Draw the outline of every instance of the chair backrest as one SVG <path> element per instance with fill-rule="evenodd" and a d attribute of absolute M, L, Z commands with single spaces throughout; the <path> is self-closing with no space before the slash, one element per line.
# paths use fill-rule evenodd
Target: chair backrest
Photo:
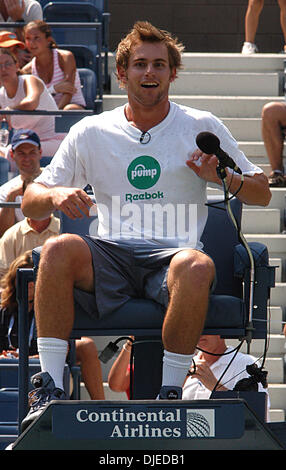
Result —
<path fill-rule="evenodd" d="M 98 221 L 98 215 L 91 215 L 90 217 L 84 216 L 82 218 L 72 219 L 67 216 L 62 212 L 59 213 L 60 223 L 60 233 L 73 233 L 81 235 L 90 235 L 95 236 L 97 235 Z"/>
<path fill-rule="evenodd" d="M 208 219 L 202 237 L 202 241 L 204 244 L 204 249 L 211 257 L 215 263 L 217 279 L 216 288 L 214 293 L 219 294 L 233 295 L 238 297 L 242 297 L 242 287 L 241 280 L 234 276 L 234 247 L 240 243 L 237 231 L 229 217 L 227 215 L 222 202 L 208 207 Z M 231 209 L 240 227 L 242 212 L 242 203 L 236 198 L 231 199 Z M 221 199 L 209 197 L 208 203 L 217 203 Z"/>
<path fill-rule="evenodd" d="M 97 78 L 95 72 L 90 69 L 84 68 L 79 68 L 78 70 L 80 78 L 82 89 L 83 94 L 86 102 L 86 108 L 94 110 L 95 108 L 95 101 L 97 94 Z"/>
<path fill-rule="evenodd" d="M 43 8 L 43 17 L 46 22 L 95 22 L 99 20 L 99 13 L 95 5 L 91 3 L 87 2 L 71 2 L 57 1 L 47 3 Z"/>
<path fill-rule="evenodd" d="M 94 71 L 96 71 L 96 61 L 93 53 L 91 49 L 87 45 L 69 44 L 58 44 L 58 48 L 60 49 L 64 49 L 68 50 L 73 53 L 76 63 L 77 68 L 89 68 Z"/>
<path fill-rule="evenodd" d="M 70 44 L 85 45 L 89 47 L 93 54 L 95 60 L 100 55 L 101 51 L 101 31 L 99 25 L 93 25 L 84 27 L 76 24 L 72 27 L 62 26 L 60 21 L 58 26 L 54 26 L 56 22 L 55 21 L 52 27 L 52 33 L 55 40 L 57 44 L 67 45 Z"/>
<path fill-rule="evenodd" d="M 8 180 L 10 166 L 9 162 L 6 158 L 2 157 L 0 157 L 0 185 L 1 185 L 7 182 Z"/>
<path fill-rule="evenodd" d="M 69 132 L 71 126 L 72 126 L 78 122 L 82 119 L 87 116 L 90 116 L 94 114 L 94 110 L 93 109 L 91 110 L 75 111 L 73 110 L 69 112 L 67 111 L 61 115 L 60 116 L 56 116 L 55 121 L 55 129 L 57 133 L 65 133 Z"/>
<path fill-rule="evenodd" d="M 107 11 L 107 0 L 82 0 L 81 3 L 87 2 L 93 5 L 97 8 L 98 13 L 101 17 L 103 13 Z M 61 3 L 65 2 L 70 4 L 74 2 L 78 3 L 78 0 L 53 0 L 52 4 L 53 3 L 57 3 L 59 2 Z M 38 0 L 42 7 L 42 10 L 48 4 L 52 2 L 49 0 Z"/>
<path fill-rule="evenodd" d="M 43 156 L 40 160 L 40 165 L 41 167 L 45 167 L 45 166 L 49 165 L 53 157 L 51 156 Z"/>

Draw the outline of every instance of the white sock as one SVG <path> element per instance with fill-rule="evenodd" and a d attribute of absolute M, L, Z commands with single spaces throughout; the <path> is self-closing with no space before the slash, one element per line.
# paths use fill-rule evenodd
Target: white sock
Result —
<path fill-rule="evenodd" d="M 48 372 L 54 381 L 55 387 L 63 390 L 63 375 L 66 359 L 68 348 L 68 342 L 63 339 L 42 337 L 37 339 L 37 343 L 40 361 L 41 368 L 42 372 Z"/>
<path fill-rule="evenodd" d="M 182 387 L 184 381 L 187 373 L 191 365 L 194 354 L 188 355 L 179 354 L 170 352 L 164 349 L 163 363 L 163 367 L 162 386 L 175 386 Z"/>

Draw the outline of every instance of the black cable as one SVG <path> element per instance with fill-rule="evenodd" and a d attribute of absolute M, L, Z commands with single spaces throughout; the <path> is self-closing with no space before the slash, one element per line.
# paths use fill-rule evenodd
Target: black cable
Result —
<path fill-rule="evenodd" d="M 240 349 L 241 346 L 243 342 L 243 340 L 238 346 L 231 350 L 227 352 L 221 353 L 214 353 L 207 351 L 206 351 L 201 348 L 197 347 L 195 348 L 202 352 L 209 355 L 218 356 L 222 356 L 230 354 L 236 351 L 238 350 L 236 349 Z"/>
<path fill-rule="evenodd" d="M 216 390 L 222 379 L 225 374 L 236 357 L 244 341 L 242 341 L 239 346 L 236 350 L 234 355 L 233 356 L 231 360 L 223 372 L 220 377 L 217 381 L 211 393 L 210 399 L 211 397 L 212 399 L 212 395 Z"/>

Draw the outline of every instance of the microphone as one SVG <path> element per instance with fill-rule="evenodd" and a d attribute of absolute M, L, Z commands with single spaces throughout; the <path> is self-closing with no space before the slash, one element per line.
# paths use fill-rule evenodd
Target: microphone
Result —
<path fill-rule="evenodd" d="M 139 140 L 141 144 L 146 144 L 150 142 L 151 138 L 151 134 L 147 131 L 146 132 L 142 132 L 142 133 Z"/>
<path fill-rule="evenodd" d="M 220 164 L 223 168 L 228 167 L 232 169 L 237 173 L 242 174 L 242 172 L 231 157 L 225 152 L 220 147 L 220 141 L 218 137 L 210 132 L 202 132 L 197 135 L 196 139 L 196 143 L 200 150 L 207 154 L 214 154 L 219 159 Z"/>

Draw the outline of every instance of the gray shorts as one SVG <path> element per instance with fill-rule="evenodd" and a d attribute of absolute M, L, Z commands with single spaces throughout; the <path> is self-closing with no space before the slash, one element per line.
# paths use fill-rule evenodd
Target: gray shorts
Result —
<path fill-rule="evenodd" d="M 169 295 L 167 285 L 167 276 L 170 260 L 178 252 L 183 248 L 173 248 L 161 246 L 146 246 L 141 244 L 135 245 L 128 242 L 120 241 L 105 240 L 89 236 L 81 236 L 89 246 L 92 255 L 94 274 L 94 294 L 90 294 L 81 290 L 75 288 L 74 293 L 75 303 L 80 305 L 83 310 L 93 317 L 98 318 L 110 313 L 116 310 L 131 298 L 142 298 L 151 299 L 167 307 L 169 299 Z"/>

